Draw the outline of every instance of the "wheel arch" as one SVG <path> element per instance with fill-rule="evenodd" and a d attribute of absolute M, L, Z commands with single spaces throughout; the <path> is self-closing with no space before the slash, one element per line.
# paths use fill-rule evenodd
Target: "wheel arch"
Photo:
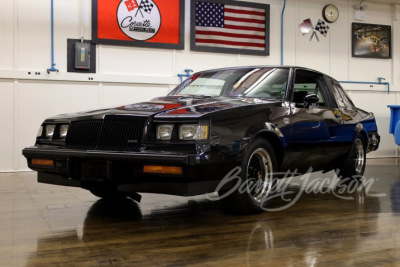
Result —
<path fill-rule="evenodd" d="M 355 129 L 355 133 L 353 139 L 354 141 L 354 139 L 358 134 L 362 136 L 364 140 L 364 143 L 367 148 L 368 144 L 368 135 L 366 131 L 361 123 L 360 123 L 356 125 Z"/>
<path fill-rule="evenodd" d="M 275 153 L 278 167 L 279 168 L 281 167 L 283 162 L 284 156 L 284 147 L 281 140 L 280 139 L 275 133 L 270 131 L 265 130 L 259 132 L 252 137 L 249 143 L 249 144 L 253 142 L 255 140 L 260 138 L 269 141 L 269 142 L 273 149 Z"/>
<path fill-rule="evenodd" d="M 361 130 L 363 131 L 357 132 L 363 137 L 365 144 L 366 147 L 368 144 L 368 136 L 365 130 Z"/>

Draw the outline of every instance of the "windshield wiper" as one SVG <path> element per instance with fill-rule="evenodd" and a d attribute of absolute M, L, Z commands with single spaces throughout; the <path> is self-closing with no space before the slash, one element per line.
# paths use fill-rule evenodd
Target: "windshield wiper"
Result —
<path fill-rule="evenodd" d="M 216 97 L 216 95 L 182 95 L 180 99 L 188 98 L 197 99 L 204 99 L 209 98 Z"/>
<path fill-rule="evenodd" d="M 194 98 L 197 99 L 202 99 L 215 97 L 215 95 L 194 95 Z"/>

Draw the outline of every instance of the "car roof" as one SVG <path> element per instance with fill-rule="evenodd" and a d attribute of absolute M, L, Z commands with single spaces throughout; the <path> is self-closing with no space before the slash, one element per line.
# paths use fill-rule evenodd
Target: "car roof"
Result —
<path fill-rule="evenodd" d="M 247 66 L 240 66 L 230 67 L 211 69 L 205 70 L 196 72 L 195 74 L 197 74 L 215 71 L 231 70 L 249 68 L 283 68 L 290 69 L 292 68 L 305 70 L 324 75 L 329 76 L 319 71 L 317 71 L 313 69 L 308 68 L 299 66 L 295 66 L 279 65 L 251 65 Z"/>

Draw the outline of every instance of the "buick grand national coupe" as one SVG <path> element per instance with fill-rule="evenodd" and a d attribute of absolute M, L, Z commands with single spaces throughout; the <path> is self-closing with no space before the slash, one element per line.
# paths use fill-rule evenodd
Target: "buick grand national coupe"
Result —
<path fill-rule="evenodd" d="M 23 154 L 27 159 L 29 167 L 38 172 L 38 181 L 42 183 L 81 187 L 89 190 L 96 196 L 108 199 L 127 197 L 140 201 L 140 195 L 136 192 L 144 192 L 191 196 L 217 191 L 221 193 L 233 191 L 221 200 L 229 211 L 248 213 L 261 211 L 280 173 L 290 170 L 300 173 L 310 170 L 317 171 L 337 170 L 339 177 L 359 177 L 363 175 L 366 162 L 366 153 L 377 149 L 380 139 L 373 114 L 356 108 L 349 97 L 336 80 L 319 72 L 299 67 L 266 67 L 236 67 L 198 72 L 178 86 L 165 97 L 156 98 L 148 102 L 127 105 L 115 108 L 60 115 L 46 119 L 40 127 L 35 146 L 23 149 Z M 233 184 L 220 185 L 221 180 L 234 169 L 239 167 L 240 172 L 237 177 L 246 185 L 247 190 L 232 190 Z"/>

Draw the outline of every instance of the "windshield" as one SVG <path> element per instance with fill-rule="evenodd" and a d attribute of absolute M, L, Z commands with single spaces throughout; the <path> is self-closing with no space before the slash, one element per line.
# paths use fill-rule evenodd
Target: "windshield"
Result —
<path fill-rule="evenodd" d="M 196 74 L 186 80 L 171 92 L 169 95 L 182 95 L 205 96 L 242 96 L 260 98 L 284 99 L 286 94 L 286 90 L 289 73 L 289 68 L 256 68 L 245 68 L 211 71 Z"/>

